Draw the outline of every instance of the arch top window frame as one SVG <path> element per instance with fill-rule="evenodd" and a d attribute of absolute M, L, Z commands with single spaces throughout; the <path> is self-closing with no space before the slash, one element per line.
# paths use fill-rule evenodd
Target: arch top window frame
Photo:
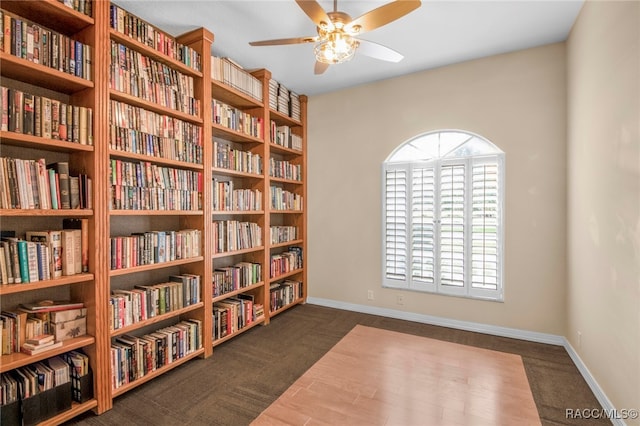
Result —
<path fill-rule="evenodd" d="M 464 130 L 437 130 L 413 137 L 396 147 L 382 164 L 382 234 L 383 244 L 382 275 L 383 287 L 397 288 L 497 301 L 504 301 L 503 265 L 504 251 L 504 151 L 482 136 Z"/>

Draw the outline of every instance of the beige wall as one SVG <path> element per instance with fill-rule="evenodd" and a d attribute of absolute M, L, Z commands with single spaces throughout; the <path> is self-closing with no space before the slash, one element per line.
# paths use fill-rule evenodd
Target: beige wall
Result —
<path fill-rule="evenodd" d="M 308 137 L 309 155 L 308 176 L 309 296 L 513 328 L 565 335 L 566 281 L 566 124 L 565 44 L 560 43 L 431 70 L 310 98 Z M 396 304 L 397 290 L 381 288 L 381 164 L 394 148 L 406 140 L 423 132 L 450 128 L 467 130 L 486 137 L 506 153 L 505 302 L 499 303 L 405 291 L 405 305 Z M 367 289 L 373 289 L 375 300 L 367 301 Z M 327 72 L 342 72 L 337 66 Z"/>
<path fill-rule="evenodd" d="M 589 1 L 584 5 L 567 42 L 568 94 L 568 277 L 568 320 L 567 337 L 616 408 L 640 409 L 640 31 L 640 2 L 593 2 Z M 627 424 L 640 424 L 637 420 Z"/>

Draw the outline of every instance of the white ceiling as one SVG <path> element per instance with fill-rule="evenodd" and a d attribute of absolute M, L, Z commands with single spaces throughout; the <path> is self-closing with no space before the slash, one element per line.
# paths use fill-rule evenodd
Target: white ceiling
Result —
<path fill-rule="evenodd" d="M 167 0 L 116 0 L 115 3 L 175 36 L 201 26 L 214 32 L 213 54 L 232 58 L 247 69 L 268 68 L 273 77 L 297 93 L 312 95 L 477 58 L 533 47 L 566 40 L 584 0 L 482 1 L 478 0 L 464 1 L 423 0 L 420 8 L 400 19 L 376 30 L 364 34 L 361 38 L 379 43 L 398 51 L 405 56 L 400 63 L 384 62 L 358 54 L 349 62 L 332 66 L 322 75 L 314 75 L 313 44 L 260 47 L 248 46 L 249 41 L 316 35 L 316 26 L 293 0 L 211 0 L 189 1 Z M 391 0 L 340 0 L 337 9 L 355 18 Z M 333 0 L 319 0 L 327 12 L 333 10 Z"/>

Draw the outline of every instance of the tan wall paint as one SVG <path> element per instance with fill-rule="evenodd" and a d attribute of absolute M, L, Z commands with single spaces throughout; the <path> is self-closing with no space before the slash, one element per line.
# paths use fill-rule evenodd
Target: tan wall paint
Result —
<path fill-rule="evenodd" d="M 640 2 L 596 2 L 586 1 L 567 42 L 568 96 L 568 254 L 568 339 L 616 408 L 640 409 Z M 577 332 L 582 332 L 581 344 L 577 337 Z M 627 424 L 640 424 L 637 419 Z"/>
<path fill-rule="evenodd" d="M 513 328 L 565 335 L 566 247 L 566 94 L 565 44 L 560 43 L 435 69 L 310 98 L 308 128 L 308 176 L 309 296 Z M 505 303 L 500 303 L 405 291 L 405 305 L 396 305 L 396 295 L 401 291 L 381 288 L 381 164 L 394 148 L 411 137 L 428 131 L 451 128 L 467 130 L 485 137 L 506 152 Z M 367 301 L 367 289 L 373 289 L 375 300 Z M 327 71 L 341 73 L 340 67 Z"/>

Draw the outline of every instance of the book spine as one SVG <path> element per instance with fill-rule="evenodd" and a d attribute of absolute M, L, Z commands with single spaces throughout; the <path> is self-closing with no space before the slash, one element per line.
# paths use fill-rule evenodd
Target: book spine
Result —
<path fill-rule="evenodd" d="M 29 257 L 27 245 L 27 242 L 23 240 L 17 240 L 18 265 L 20 273 L 21 282 L 26 283 L 30 283 L 29 266 Z"/>

